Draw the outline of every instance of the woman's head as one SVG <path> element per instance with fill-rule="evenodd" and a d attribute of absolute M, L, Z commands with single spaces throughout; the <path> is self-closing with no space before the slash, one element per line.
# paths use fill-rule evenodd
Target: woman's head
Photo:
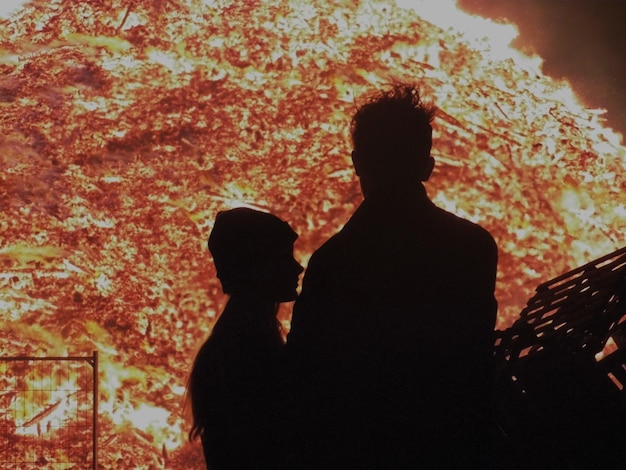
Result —
<path fill-rule="evenodd" d="M 295 300 L 299 274 L 304 270 L 293 257 L 293 244 L 298 236 L 286 222 L 271 214 L 247 208 L 237 208 L 218 213 L 208 243 L 224 292 L 232 296 L 245 295 L 262 296 L 275 302 Z"/>

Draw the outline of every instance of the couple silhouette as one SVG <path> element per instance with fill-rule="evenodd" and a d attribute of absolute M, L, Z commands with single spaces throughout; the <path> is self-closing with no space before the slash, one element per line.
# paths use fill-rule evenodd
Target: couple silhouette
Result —
<path fill-rule="evenodd" d="M 498 251 L 493 237 L 479 226 L 440 209 L 431 202 L 422 183 L 428 180 L 433 170 L 432 125 L 436 107 L 423 102 L 415 85 L 397 82 L 371 96 L 358 107 L 351 124 L 352 160 L 365 199 L 345 225 L 310 257 L 300 296 L 295 291 L 303 269 L 293 257 L 293 245 L 297 236 L 287 223 L 270 214 L 242 208 L 219 212 L 208 242 L 223 289 L 230 297 L 209 338 L 197 353 L 188 388 L 194 418 L 190 438 L 201 438 L 208 469 L 272 468 L 315 469 L 489 468 L 491 463 L 493 344 L 497 305 L 494 295 Z M 295 301 L 287 343 L 283 344 L 276 315 L 279 302 Z"/>

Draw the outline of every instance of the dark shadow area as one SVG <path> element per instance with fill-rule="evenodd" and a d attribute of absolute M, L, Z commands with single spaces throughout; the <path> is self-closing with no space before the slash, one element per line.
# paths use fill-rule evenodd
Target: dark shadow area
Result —
<path fill-rule="evenodd" d="M 523 50 L 535 52 L 545 60 L 543 71 L 556 79 L 566 78 L 585 105 L 592 108 L 602 108 L 608 111 L 605 117 L 609 126 L 626 136 L 626 89 L 623 84 L 626 76 L 626 55 L 623 50 L 626 43 L 626 2 L 613 0 L 531 0 L 519 1 L 497 0 L 459 0 L 458 5 L 468 12 L 497 20 L 507 20 L 519 26 L 520 35 L 514 42 L 515 46 Z"/>

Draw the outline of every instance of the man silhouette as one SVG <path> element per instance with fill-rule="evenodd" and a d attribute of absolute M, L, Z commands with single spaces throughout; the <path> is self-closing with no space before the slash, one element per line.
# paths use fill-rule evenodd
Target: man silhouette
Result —
<path fill-rule="evenodd" d="M 489 459 L 491 360 L 497 305 L 494 295 L 498 251 L 492 236 L 481 227 L 436 207 L 429 199 L 422 183 L 428 180 L 434 167 L 431 125 L 436 109 L 422 102 L 415 86 L 396 82 L 360 106 L 352 120 L 353 164 L 365 199 L 344 227 L 312 255 L 304 278 L 302 294 L 296 301 L 287 346 L 301 368 L 301 398 L 307 407 L 302 423 L 306 425 L 302 453 L 306 466 L 324 468 L 485 468 Z"/>

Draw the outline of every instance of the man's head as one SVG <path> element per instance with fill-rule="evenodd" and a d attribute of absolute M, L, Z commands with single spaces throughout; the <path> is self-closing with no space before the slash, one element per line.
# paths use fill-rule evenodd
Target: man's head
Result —
<path fill-rule="evenodd" d="M 360 178 L 362 187 L 365 194 L 377 188 L 402 185 L 428 180 L 435 162 L 430 155 L 432 143 L 432 123 L 436 110 L 434 106 L 422 102 L 417 87 L 410 84 L 395 82 L 388 89 L 381 91 L 370 97 L 358 108 L 352 120 L 351 131 L 353 146 L 352 157 L 356 172 Z"/>

